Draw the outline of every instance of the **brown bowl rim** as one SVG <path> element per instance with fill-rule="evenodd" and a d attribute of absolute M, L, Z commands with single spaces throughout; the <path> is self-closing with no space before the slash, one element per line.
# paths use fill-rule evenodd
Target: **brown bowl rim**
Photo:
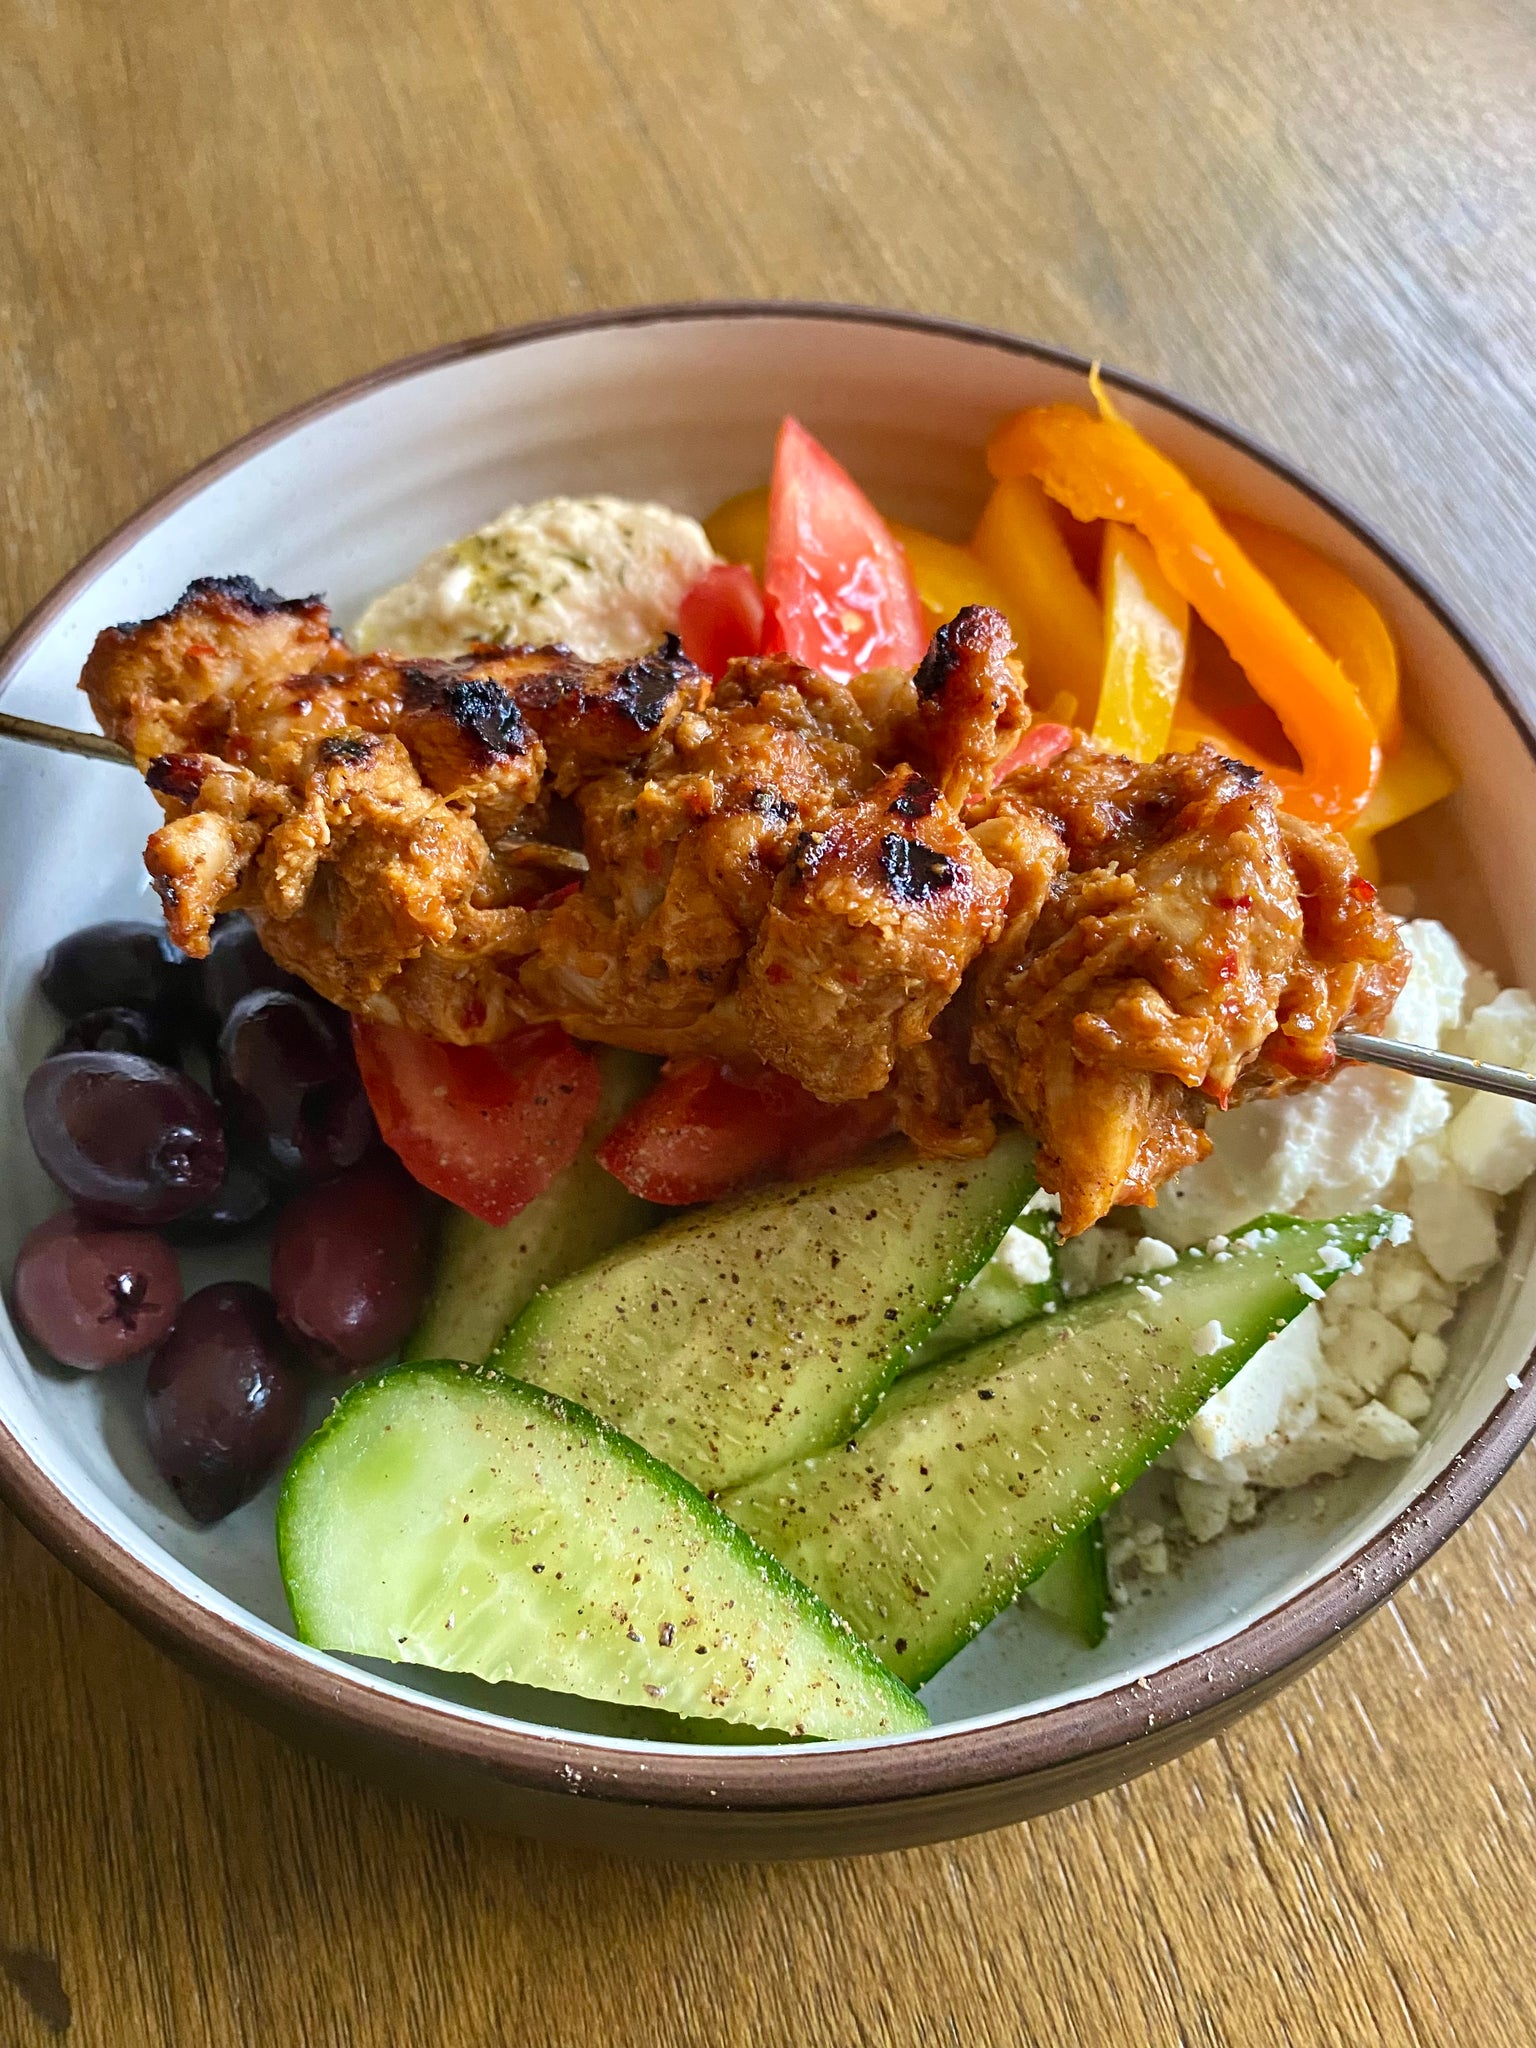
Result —
<path fill-rule="evenodd" d="M 181 1649 L 201 1670 L 272 1703 L 401 1747 L 487 1770 L 507 1785 L 585 1795 L 627 1804 L 792 1814 L 885 1806 L 1020 1780 L 1137 1743 L 1136 1739 L 1198 1720 L 1316 1655 L 1390 1596 L 1473 1513 L 1536 1433 L 1535 1349 L 1520 1380 L 1449 1463 L 1382 1531 L 1311 1586 L 1228 1638 L 1120 1686 L 1043 1710 L 1022 1709 L 967 1727 L 827 1749 L 701 1750 L 656 1745 L 620 1748 L 602 1739 L 472 1719 L 442 1700 L 380 1693 L 341 1664 L 312 1663 L 176 1589 L 103 1530 L 35 1465 L 14 1433 L 0 1422 L 0 1498 L 55 1556 L 152 1639 Z M 527 323 L 410 354 L 338 385 L 247 432 L 176 479 L 103 539 L 25 616 L 0 650 L 0 695 L 35 642 L 90 581 L 184 499 L 287 433 L 360 395 L 447 363 L 551 338 L 631 325 L 784 318 L 875 326 L 956 339 L 1087 375 L 1091 363 L 1073 352 L 972 323 L 904 311 L 809 301 L 747 300 L 634 306 Z M 1536 729 L 1498 670 L 1430 582 L 1369 524 L 1248 434 L 1146 379 L 1105 367 L 1107 382 L 1187 419 L 1271 470 L 1357 537 L 1408 587 L 1460 647 L 1536 758 Z"/>

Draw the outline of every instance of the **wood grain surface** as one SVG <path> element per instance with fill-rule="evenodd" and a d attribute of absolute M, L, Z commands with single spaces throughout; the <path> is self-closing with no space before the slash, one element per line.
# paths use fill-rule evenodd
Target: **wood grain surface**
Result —
<path fill-rule="evenodd" d="M 721 295 L 796 295 L 912 306 L 1012 327 L 1156 376 L 1258 431 L 1376 518 L 1446 585 L 1523 687 L 1536 687 L 1530 640 L 1536 502 L 1536 19 L 1505 0 L 687 0 L 0 0 L 0 609 L 12 624 L 92 542 L 177 472 L 272 412 L 393 355 L 504 322 L 622 302 Z M 1536 2041 L 1536 1978 L 1521 1954 L 1536 1871 L 1530 1707 L 1536 1644 L 1536 1467 L 1528 1457 L 1478 1519 L 1384 1612 L 1304 1682 L 1180 1764 L 1075 1810 L 985 1838 L 861 1863 L 699 1870 L 631 1867 L 495 1838 L 398 1806 L 290 1753 L 177 1673 L 0 1513 L 0 2043 L 161 2044 L 721 2044 L 1500 2044 Z"/>

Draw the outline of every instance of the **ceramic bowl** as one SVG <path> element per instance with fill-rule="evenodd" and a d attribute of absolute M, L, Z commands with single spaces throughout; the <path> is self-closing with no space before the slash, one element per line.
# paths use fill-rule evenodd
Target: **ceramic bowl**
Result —
<path fill-rule="evenodd" d="M 270 1491 L 212 1530 L 191 1526 L 154 1476 L 141 1443 L 137 1375 L 74 1376 L 39 1362 L 6 1324 L 0 1332 L 0 1494 L 52 1550 L 166 1649 L 307 1746 L 448 1807 L 531 1834 L 652 1854 L 730 1857 L 835 1854 L 897 1846 L 992 1827 L 1103 1789 L 1179 1752 L 1278 1687 L 1380 1602 L 1472 1511 L 1536 1429 L 1536 1376 L 1514 1389 L 1536 1335 L 1535 1208 L 1530 1197 L 1505 1220 L 1510 1256 L 1463 1307 L 1444 1384 L 1418 1454 L 1282 1500 L 1257 1526 L 1208 1546 L 1160 1593 L 1128 1608 L 1098 1652 L 1075 1651 L 1034 1611 L 1011 1610 L 927 1688 L 931 1732 L 871 1743 L 788 1748 L 687 1747 L 561 1695 L 425 1684 L 405 1667 L 367 1667 L 304 1648 L 292 1638 L 275 1564 Z M 299 409 L 210 460 L 103 543 L 20 628 L 0 662 L 7 710 L 85 725 L 74 680 L 100 626 L 163 609 L 194 575 L 242 571 L 288 592 L 324 591 L 344 624 L 429 550 L 521 498 L 601 491 L 661 500 L 696 513 L 766 476 L 777 420 L 789 409 L 832 447 L 890 514 L 963 539 L 987 489 L 981 449 L 997 416 L 1029 403 L 1088 399 L 1084 363 L 1020 339 L 908 316 L 814 307 L 726 306 L 633 311 L 494 335 L 389 367 Z M 1501 975 L 1536 984 L 1536 780 L 1530 726 L 1471 639 L 1411 568 L 1320 491 L 1230 429 L 1134 379 L 1110 378 L 1119 405 L 1217 497 L 1316 542 L 1377 598 L 1401 643 L 1411 712 L 1461 768 L 1462 790 L 1420 833 L 1400 832 L 1392 868 Z M 0 1005 L 0 1170 L 10 1191 L 0 1236 L 5 1271 L 24 1231 L 55 1205 L 21 1130 L 21 1082 L 51 1032 L 32 985 L 50 941 L 104 914 L 154 914 L 138 855 L 155 806 L 121 769 L 10 747 L 0 757 Z"/>

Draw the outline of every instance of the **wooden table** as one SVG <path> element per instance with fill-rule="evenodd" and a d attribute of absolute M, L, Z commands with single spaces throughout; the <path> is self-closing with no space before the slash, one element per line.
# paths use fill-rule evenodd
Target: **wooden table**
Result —
<path fill-rule="evenodd" d="M 1374 516 L 1442 580 L 1526 686 L 1536 549 L 1535 22 L 1511 0 L 879 0 L 299 0 L 12 0 L 0 52 L 7 116 L 0 126 L 4 616 L 13 623 L 93 541 L 182 468 L 277 409 L 393 355 L 505 322 L 624 301 L 796 294 L 913 306 L 1010 326 L 1148 373 L 1250 425 Z M 42 2043 L 67 2025 L 80 2044 L 611 2044 L 1338 2043 L 1504 2044 L 1536 2039 L 1536 1977 L 1522 1955 L 1536 1865 L 1530 1737 L 1536 1466 L 1527 1459 L 1470 1529 L 1326 1665 L 1224 1737 L 1149 1780 L 1026 1828 L 866 1863 L 704 1870 L 628 1867 L 482 1835 L 394 1804 L 284 1750 L 177 1673 L 0 1514 L 0 2045 Z"/>

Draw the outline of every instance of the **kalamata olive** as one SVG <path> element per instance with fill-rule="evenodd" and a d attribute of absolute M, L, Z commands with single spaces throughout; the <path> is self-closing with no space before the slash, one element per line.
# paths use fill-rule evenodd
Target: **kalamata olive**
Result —
<path fill-rule="evenodd" d="M 268 1293 L 249 1282 L 219 1282 L 199 1290 L 186 1301 L 171 1334 L 150 1362 L 145 1391 L 147 1437 L 154 1463 L 192 1517 L 203 1523 L 216 1521 L 256 1493 L 291 1445 L 301 1420 L 304 1400 L 303 1378 L 292 1359 Z"/>
<path fill-rule="evenodd" d="M 164 1014 L 118 1005 L 89 1011 L 72 1021 L 52 1047 L 50 1056 L 73 1051 L 98 1051 L 127 1053 L 174 1066 L 178 1050 L 176 1036 Z"/>
<path fill-rule="evenodd" d="M 358 1163 L 373 1141 L 376 1127 L 355 1063 L 345 1018 L 319 1001 L 278 990 L 255 990 L 234 1003 L 220 1034 L 216 1086 L 240 1138 L 275 1176 L 292 1184 L 334 1173 Z"/>
<path fill-rule="evenodd" d="M 239 1151 L 228 1149 L 223 1180 L 210 1198 L 164 1227 L 171 1242 L 182 1245 L 212 1244 L 239 1234 L 262 1218 L 275 1200 L 272 1181 L 259 1167 Z"/>
<path fill-rule="evenodd" d="M 176 1257 L 164 1240 L 149 1232 L 98 1228 L 70 1210 L 39 1224 L 21 1244 L 14 1271 L 13 1296 L 18 1321 L 47 1352 L 66 1365 L 92 1371 L 118 1364 L 153 1348 L 169 1334 L 183 1297 Z"/>
<path fill-rule="evenodd" d="M 220 1026 L 239 1000 L 258 989 L 276 989 L 293 994 L 308 995 L 306 985 L 282 968 L 265 952 L 249 919 L 241 912 L 232 912 L 215 919 L 208 954 L 194 968 L 201 1003 Z"/>
<path fill-rule="evenodd" d="M 386 1158 L 295 1195 L 279 1216 L 272 1247 L 271 1284 L 282 1323 L 314 1363 L 329 1371 L 344 1372 L 382 1361 L 401 1344 L 419 1314 L 427 1268 L 428 1226 L 422 1190 L 393 1161 Z"/>
<path fill-rule="evenodd" d="M 72 1052 L 43 1060 L 28 1079 L 24 1097 L 24 1118 L 33 1149 L 49 1176 L 98 1222 L 154 1225 L 167 1222 L 210 1198 L 224 1177 L 225 1144 L 216 1106 L 204 1090 L 175 1070 L 133 1055 L 107 1052 Z"/>
<path fill-rule="evenodd" d="M 100 1008 L 121 1006 L 150 1011 L 174 1011 L 187 999 L 186 958 L 172 945 L 163 928 L 153 924 L 116 920 L 88 926 L 59 941 L 47 955 L 39 980 L 40 992 L 68 1020 Z"/>

